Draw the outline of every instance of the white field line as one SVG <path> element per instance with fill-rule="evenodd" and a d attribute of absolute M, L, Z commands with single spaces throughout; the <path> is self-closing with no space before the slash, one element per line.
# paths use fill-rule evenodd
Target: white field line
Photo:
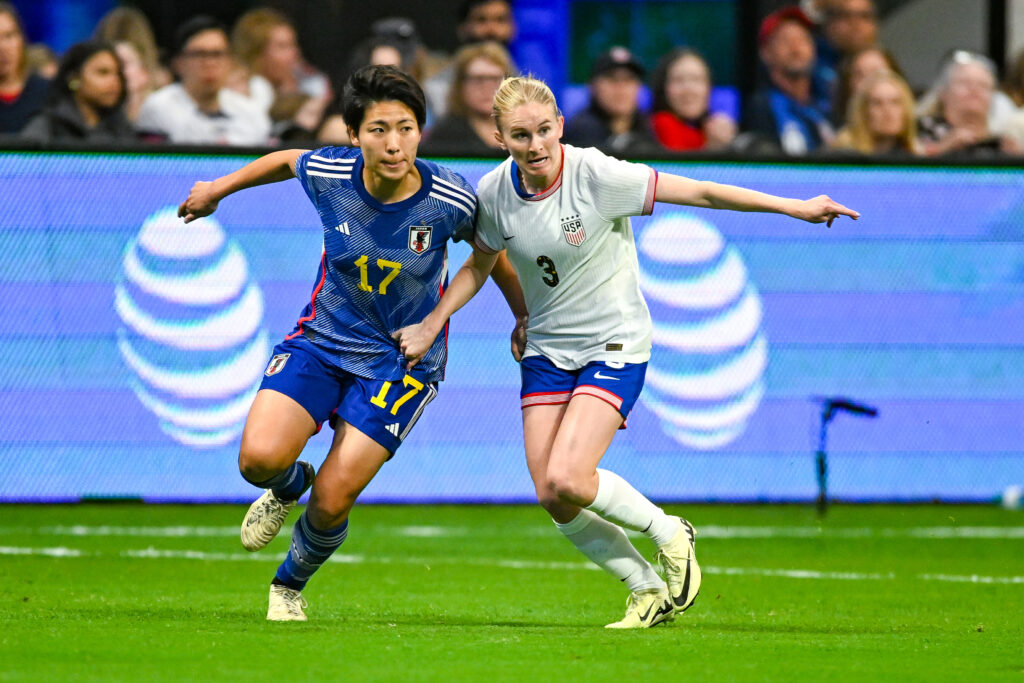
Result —
<path fill-rule="evenodd" d="M 563 571 L 568 570 L 599 570 L 598 566 L 584 562 L 547 562 L 485 558 L 439 558 L 395 557 L 336 554 L 330 558 L 330 562 L 344 564 L 401 564 L 422 566 L 453 564 L 515 569 Z M 893 573 L 870 573 L 822 571 L 806 569 L 773 569 L 769 568 L 702 566 L 704 574 L 734 576 L 754 576 L 795 579 L 858 581 L 889 581 L 899 578 Z M 167 550 L 150 547 L 145 549 L 123 550 L 116 553 L 117 557 L 136 559 L 177 559 L 206 561 L 251 562 L 280 563 L 281 555 L 252 553 L 211 552 L 192 550 Z M 0 546 L 0 556 L 22 556 L 29 555 L 59 558 L 108 557 L 110 553 L 59 547 L 39 548 Z M 986 584 L 1024 585 L 1024 576 L 1003 576 L 919 574 L 913 578 L 925 581 Z"/>
<path fill-rule="evenodd" d="M 800 538 L 905 538 L 928 539 L 1024 539 L 1024 527 L 958 526 L 891 528 L 853 527 L 830 528 L 815 526 L 730 526 L 706 525 L 698 528 L 698 540 L 713 539 Z M 232 537 L 239 533 L 239 526 L 108 526 L 66 525 L 62 526 L 26 527 L 0 527 L 0 536 L 14 534 L 68 536 L 117 536 L 162 538 L 173 537 Z M 494 535 L 489 531 L 458 526 L 388 526 L 372 524 L 366 527 L 368 532 L 385 535 L 409 537 L 461 537 L 473 535 Z M 514 536 L 546 536 L 554 533 L 552 527 L 532 525 L 515 529 Z"/>

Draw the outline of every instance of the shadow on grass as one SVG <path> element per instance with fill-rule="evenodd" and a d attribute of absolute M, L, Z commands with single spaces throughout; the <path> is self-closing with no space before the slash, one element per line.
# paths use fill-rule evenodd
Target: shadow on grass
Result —
<path fill-rule="evenodd" d="M 845 625 L 825 625 L 764 623 L 748 622 L 741 623 L 733 622 L 725 622 L 719 623 L 706 621 L 693 622 L 691 629 L 703 631 L 715 631 L 741 633 L 792 634 L 809 635 L 835 635 L 839 636 L 862 635 L 890 635 L 894 633 L 905 634 L 909 631 L 904 627 L 898 628 L 890 627 L 860 627 Z"/>

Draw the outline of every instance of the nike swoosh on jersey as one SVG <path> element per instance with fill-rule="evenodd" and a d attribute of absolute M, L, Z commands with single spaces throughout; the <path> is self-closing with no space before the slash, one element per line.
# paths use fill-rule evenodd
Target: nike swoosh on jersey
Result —
<path fill-rule="evenodd" d="M 621 379 L 613 376 L 609 376 L 601 374 L 601 371 L 596 371 L 593 376 L 598 379 L 613 380 L 618 381 Z"/>
<path fill-rule="evenodd" d="M 502 235 L 502 238 L 505 240 L 509 240 L 514 238 L 516 236 L 514 235 L 508 236 Z"/>

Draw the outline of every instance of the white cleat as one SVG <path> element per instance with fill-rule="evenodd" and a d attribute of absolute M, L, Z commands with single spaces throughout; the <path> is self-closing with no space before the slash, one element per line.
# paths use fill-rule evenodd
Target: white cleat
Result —
<path fill-rule="evenodd" d="M 269 605 L 267 615 L 267 621 L 308 621 L 303 609 L 308 606 L 307 601 L 302 597 L 301 592 L 282 585 L 270 584 Z"/>
<path fill-rule="evenodd" d="M 679 517 L 680 528 L 671 541 L 659 549 L 655 557 L 663 570 L 675 611 L 679 614 L 691 607 L 699 593 L 702 579 L 702 574 L 695 555 L 695 528 L 687 521 Z"/>
<path fill-rule="evenodd" d="M 674 608 L 667 589 L 662 588 L 631 593 L 627 601 L 627 606 L 624 618 L 617 622 L 607 624 L 604 628 L 615 629 L 630 629 L 649 628 L 660 623 L 674 619 Z"/>
<path fill-rule="evenodd" d="M 271 489 L 266 489 L 263 494 L 249 508 L 241 526 L 240 533 L 241 542 L 244 548 L 249 551 L 256 551 L 262 549 L 276 537 L 289 513 L 297 505 L 298 499 L 289 501 L 278 499 L 273 493 Z M 307 485 L 303 492 L 311 486 L 315 475 L 315 470 L 310 463 L 300 461 L 299 465 L 305 470 Z"/>

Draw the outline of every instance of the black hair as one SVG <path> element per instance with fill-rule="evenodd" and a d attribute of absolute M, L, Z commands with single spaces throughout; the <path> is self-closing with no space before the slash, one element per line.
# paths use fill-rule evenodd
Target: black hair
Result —
<path fill-rule="evenodd" d="M 424 94 L 418 83 L 409 75 L 393 66 L 370 65 L 359 69 L 350 77 L 344 87 L 343 98 L 343 118 L 348 126 L 358 131 L 363 121 L 366 112 L 373 104 L 385 101 L 397 101 L 406 105 L 414 114 L 421 132 L 426 121 L 426 107 Z"/>
<path fill-rule="evenodd" d="M 80 78 L 83 65 L 97 54 L 105 52 L 111 54 L 117 63 L 119 77 L 121 84 L 121 95 L 118 101 L 111 110 L 120 109 L 127 97 L 127 86 L 122 63 L 113 45 L 104 41 L 84 41 L 71 46 L 65 53 L 60 62 L 57 73 L 50 85 L 48 104 L 53 105 L 72 95 L 73 90 L 71 82 Z"/>
<path fill-rule="evenodd" d="M 710 81 L 711 77 L 710 66 L 704 56 L 697 50 L 687 47 L 676 47 L 662 57 L 651 76 L 652 108 L 654 112 L 671 110 L 665 92 L 669 70 L 675 62 L 684 57 L 690 56 L 696 58 L 705 65 Z"/>
<path fill-rule="evenodd" d="M 188 20 L 179 26 L 175 32 L 173 46 L 173 55 L 178 57 L 184 49 L 186 44 L 196 35 L 201 32 L 209 30 L 216 30 L 222 32 L 227 40 L 228 32 L 226 26 L 215 18 L 208 15 L 198 15 Z"/>
<path fill-rule="evenodd" d="M 489 4 L 496 1 L 496 0 L 464 0 L 459 7 L 458 22 L 461 24 L 467 20 L 472 10 L 481 5 Z M 498 0 L 504 2 L 512 9 L 512 0 Z"/>

